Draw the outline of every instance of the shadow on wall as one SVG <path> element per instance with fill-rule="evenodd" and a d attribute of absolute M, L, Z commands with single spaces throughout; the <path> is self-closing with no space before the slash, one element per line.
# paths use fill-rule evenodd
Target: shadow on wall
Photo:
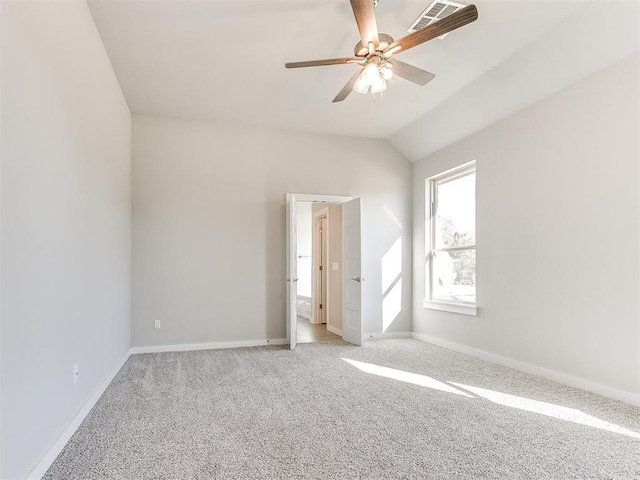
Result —
<path fill-rule="evenodd" d="M 381 259 L 381 280 L 382 302 L 382 317 L 383 325 L 382 330 L 384 334 L 402 311 L 402 237 L 400 236 L 394 242 Z"/>

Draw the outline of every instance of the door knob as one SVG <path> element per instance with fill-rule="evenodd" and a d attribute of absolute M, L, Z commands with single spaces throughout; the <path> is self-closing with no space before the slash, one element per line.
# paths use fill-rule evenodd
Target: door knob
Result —
<path fill-rule="evenodd" d="M 351 280 L 359 283 L 361 282 L 361 278 L 359 277 L 354 277 L 356 278 L 351 278 Z"/>

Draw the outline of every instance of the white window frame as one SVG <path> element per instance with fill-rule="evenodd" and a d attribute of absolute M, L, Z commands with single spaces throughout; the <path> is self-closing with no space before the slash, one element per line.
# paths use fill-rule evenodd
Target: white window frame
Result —
<path fill-rule="evenodd" d="M 425 298 L 423 302 L 423 308 L 474 316 L 478 315 L 477 298 L 476 302 L 448 301 L 433 299 L 433 265 L 432 261 L 435 242 L 435 211 L 437 203 L 437 184 L 447 181 L 451 181 L 476 172 L 476 164 L 475 160 L 425 179 L 425 186 L 425 233 Z M 442 251 L 468 249 L 473 249 L 477 251 L 477 242 L 471 247 L 460 247 L 448 249 L 438 249 Z"/>

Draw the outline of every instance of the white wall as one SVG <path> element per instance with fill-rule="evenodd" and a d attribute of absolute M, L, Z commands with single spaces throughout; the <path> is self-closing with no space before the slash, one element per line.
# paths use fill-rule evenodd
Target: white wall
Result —
<path fill-rule="evenodd" d="M 284 196 L 286 192 L 363 196 L 364 304 L 364 332 L 379 332 L 382 328 L 382 297 L 380 285 L 380 261 L 386 250 L 401 236 L 404 246 L 403 273 L 406 287 L 411 284 L 411 165 L 385 141 L 254 129 L 218 124 L 183 121 L 135 115 L 133 119 L 133 273 L 132 340 L 134 346 L 199 343 L 225 341 L 285 338 Z M 403 293 L 402 311 L 388 331 L 409 331 L 411 327 L 411 292 L 408 286 Z M 162 320 L 162 330 L 153 330 L 154 319 Z"/>
<path fill-rule="evenodd" d="M 2 287 L 2 467 L 1 478 L 23 478 L 57 438 L 66 425 L 128 351 L 130 344 L 130 245 L 131 241 L 130 164 L 130 114 L 85 1 L 45 2 L 2 2 L 2 15 L 2 209 L 1 275 Z M 80 381 L 73 385 L 72 368 L 78 362 L 80 369 Z"/>
<path fill-rule="evenodd" d="M 415 332 L 573 376 L 631 395 L 639 395 L 639 231 L 638 58 L 636 54 L 507 118 L 429 156 L 414 165 L 414 279 L 413 326 Z M 478 318 L 423 309 L 424 287 L 425 178 L 473 159 L 477 160 L 477 297 L 480 313 Z"/>
<path fill-rule="evenodd" d="M 2 161 L 3 142 L 2 139 L 2 115 L 0 114 L 0 349 L 2 344 L 2 286 L 1 288 L 2 280 L 1 274 L 2 264 L 2 258 L 1 254 L 2 244 Z M 3 469 L 3 457 L 1 432 L 3 431 L 2 410 L 2 355 L 0 350 L 0 476 L 2 475 Z M 3 2 L 0 1 L 0 112 L 2 111 L 2 71 L 2 47 L 3 43 L 2 36 L 2 9 Z"/>
<path fill-rule="evenodd" d="M 298 272 L 297 293 L 310 299 L 312 295 L 312 269 L 311 271 L 312 262 L 312 204 L 307 202 L 299 202 L 297 205 L 297 243 L 298 265 Z"/>

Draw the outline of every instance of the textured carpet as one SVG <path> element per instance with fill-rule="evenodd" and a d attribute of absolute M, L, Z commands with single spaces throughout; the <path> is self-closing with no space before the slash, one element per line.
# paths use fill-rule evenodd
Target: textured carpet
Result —
<path fill-rule="evenodd" d="M 341 342 L 299 345 L 294 352 L 278 347 L 267 347 L 132 355 L 44 477 L 48 479 L 172 479 L 329 478 L 538 479 L 639 479 L 640 471 L 640 409 L 414 340 L 377 340 L 358 348 Z"/>

